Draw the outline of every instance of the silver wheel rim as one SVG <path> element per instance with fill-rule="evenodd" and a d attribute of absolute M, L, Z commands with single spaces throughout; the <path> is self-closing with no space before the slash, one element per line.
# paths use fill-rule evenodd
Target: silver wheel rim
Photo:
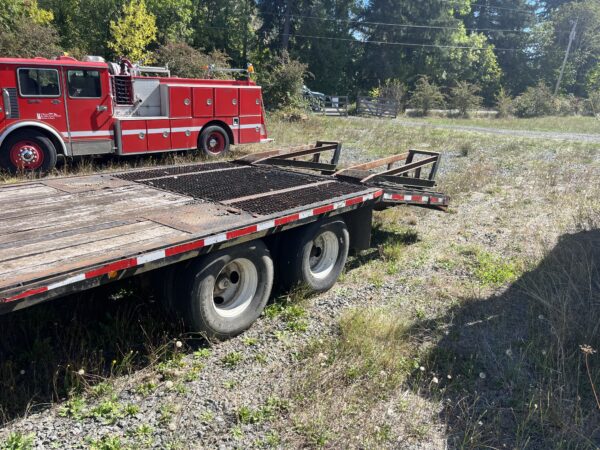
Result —
<path fill-rule="evenodd" d="M 213 304 L 215 311 L 219 316 L 227 318 L 233 318 L 239 316 L 248 308 L 256 294 L 258 286 L 258 272 L 254 264 L 249 260 L 245 258 L 238 258 L 225 265 L 216 278 L 213 290 Z"/>
<path fill-rule="evenodd" d="M 339 243 L 336 235 L 330 231 L 325 231 L 317 236 L 312 242 L 312 246 L 310 251 L 309 260 L 310 271 L 312 276 L 318 279 L 324 279 L 333 271 L 339 254 Z"/>

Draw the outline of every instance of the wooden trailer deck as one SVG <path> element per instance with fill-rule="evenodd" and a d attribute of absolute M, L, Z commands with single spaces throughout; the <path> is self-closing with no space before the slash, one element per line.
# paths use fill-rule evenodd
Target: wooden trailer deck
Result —
<path fill-rule="evenodd" d="M 212 162 L 134 170 L 119 173 L 50 179 L 0 186 L 0 314 L 58 296 L 90 288 L 111 281 L 178 262 L 218 248 L 304 224 L 324 215 L 340 214 L 364 207 L 384 207 L 402 203 L 444 210 L 449 198 L 423 189 L 433 186 L 438 157 L 428 151 L 424 160 L 413 162 L 416 152 L 387 158 L 335 172 L 341 146 L 336 143 L 317 143 L 317 147 L 305 147 L 291 151 L 272 150 L 230 162 Z M 335 151 L 331 162 L 319 162 L 321 152 Z M 425 166 L 432 167 L 427 179 L 422 178 L 421 169 Z M 369 171 L 378 166 L 386 166 L 387 170 L 377 174 Z M 406 164 L 398 168 L 391 167 L 404 159 Z M 416 172 L 414 177 L 406 176 L 409 171 Z M 298 159 L 310 156 L 310 161 Z"/>

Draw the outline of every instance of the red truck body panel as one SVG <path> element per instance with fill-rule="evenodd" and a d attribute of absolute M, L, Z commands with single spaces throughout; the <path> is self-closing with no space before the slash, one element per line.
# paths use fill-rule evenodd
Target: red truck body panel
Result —
<path fill-rule="evenodd" d="M 58 152 L 69 156 L 114 153 L 122 155 L 192 149 L 197 148 L 200 133 L 207 125 L 218 124 L 228 132 L 232 144 L 256 143 L 267 140 L 261 88 L 250 80 L 187 79 L 171 77 L 119 76 L 112 75 L 107 63 L 77 61 L 67 56 L 54 60 L 39 58 L 28 59 L 0 58 L 0 145 L 13 132 L 23 127 L 36 127 L 54 139 Z"/>

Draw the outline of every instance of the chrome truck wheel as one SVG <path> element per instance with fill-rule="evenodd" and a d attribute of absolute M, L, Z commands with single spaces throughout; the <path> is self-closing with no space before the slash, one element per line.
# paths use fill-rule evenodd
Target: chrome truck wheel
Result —
<path fill-rule="evenodd" d="M 248 243 L 214 252 L 199 258 L 195 261 L 178 277 L 181 281 L 178 287 L 177 303 L 180 314 L 191 331 L 199 332 L 210 338 L 225 339 L 236 335 L 249 328 L 262 312 L 270 296 L 273 283 L 273 264 L 269 251 L 262 241 L 258 240 Z"/>

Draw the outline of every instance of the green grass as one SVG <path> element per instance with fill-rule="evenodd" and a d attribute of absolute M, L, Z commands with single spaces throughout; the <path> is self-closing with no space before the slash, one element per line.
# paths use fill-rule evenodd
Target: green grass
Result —
<path fill-rule="evenodd" d="M 568 116 L 566 117 L 551 117 L 529 118 L 524 119 L 518 118 L 473 118 L 467 119 L 445 118 L 433 118 L 418 119 L 410 118 L 411 121 L 418 120 L 433 124 L 441 125 L 460 126 L 471 126 L 501 129 L 509 129 L 531 131 L 541 131 L 571 133 L 593 134 L 600 135 L 600 119 L 593 117 L 580 117 Z"/>
<path fill-rule="evenodd" d="M 299 351 L 298 342 L 313 316 L 311 301 L 295 294 L 278 300 L 265 310 L 270 335 L 295 354 L 285 408 L 272 413 L 254 404 L 238 414 L 238 425 L 230 431 L 235 439 L 244 439 L 244 426 L 268 424 L 279 447 L 390 448 L 400 442 L 417 447 L 446 442 L 454 448 L 594 448 L 594 428 L 600 421 L 579 345 L 587 344 L 600 350 L 597 275 L 599 257 L 581 233 L 599 229 L 599 148 L 593 145 L 400 126 L 396 120 L 315 117 L 293 124 L 273 115 L 267 123 L 275 144 L 240 148 L 243 152 L 323 140 L 343 140 L 345 148 L 362 148 L 370 158 L 417 148 L 444 152 L 438 189 L 453 196 L 448 214 L 403 207 L 376 214 L 373 249 L 354 256 L 335 292 L 339 296 L 363 287 L 366 294 L 356 309 L 346 312 L 332 332 Z M 31 403 L 45 403 L 70 395 L 60 410 L 67 417 L 80 421 L 95 407 L 100 422 L 135 411 L 111 401 L 113 379 L 152 366 L 152 374 L 133 389 L 141 395 L 153 395 L 159 374 L 176 381 L 192 381 L 203 365 L 213 364 L 210 348 L 174 350 L 173 340 L 183 332 L 179 324 L 169 322 L 145 292 L 121 284 L 119 289 L 99 291 L 0 317 L 4 340 L 0 344 L 0 403 L 4 422 L 22 415 Z M 547 118 L 528 121 L 491 121 L 489 126 L 589 133 L 597 123 L 586 119 Z M 161 428 L 174 420 L 178 408 L 168 403 L 159 410 Z M 597 390 L 600 386 L 600 356 L 589 355 L 590 373 Z M 235 349 L 217 362 L 234 369 L 244 358 Z M 223 383 L 231 395 L 243 387 L 230 380 Z M 264 364 L 271 359 L 259 352 L 248 362 Z M 257 338 L 241 338 L 239 344 L 254 347 Z M 452 120 L 455 124 L 468 124 L 472 121 Z M 191 363 L 181 357 L 189 352 Z"/>

